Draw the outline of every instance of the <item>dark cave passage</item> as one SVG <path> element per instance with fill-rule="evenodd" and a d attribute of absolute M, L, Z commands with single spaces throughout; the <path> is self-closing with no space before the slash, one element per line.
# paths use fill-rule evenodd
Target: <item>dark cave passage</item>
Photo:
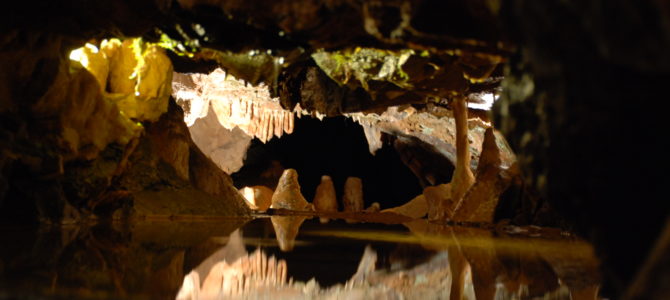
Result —
<path fill-rule="evenodd" d="M 273 188 L 281 174 L 281 168 L 292 168 L 297 170 L 302 193 L 308 201 L 312 200 L 322 175 L 329 175 L 333 180 L 338 198 L 342 197 L 342 191 L 346 178 L 352 176 L 362 178 L 366 207 L 375 202 L 379 202 L 382 208 L 386 208 L 401 205 L 421 193 L 422 189 L 417 178 L 403 162 L 394 148 L 390 145 L 385 145 L 373 156 L 369 151 L 367 142 L 362 127 L 350 119 L 343 117 L 325 118 L 321 121 L 311 117 L 303 117 L 296 120 L 294 132 L 279 139 L 274 139 L 265 144 L 255 139 L 248 150 L 244 165 L 241 170 L 231 175 L 237 188 L 255 185 L 265 185 Z"/>

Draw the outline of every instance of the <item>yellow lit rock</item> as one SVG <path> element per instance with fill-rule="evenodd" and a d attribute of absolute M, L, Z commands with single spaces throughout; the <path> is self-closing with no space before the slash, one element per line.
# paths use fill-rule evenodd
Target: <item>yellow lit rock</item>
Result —
<path fill-rule="evenodd" d="M 45 119 L 56 118 L 59 122 L 62 147 L 67 150 L 66 160 L 70 158 L 79 157 L 87 159 L 93 158 L 110 143 L 127 144 L 129 140 L 138 136 L 143 127 L 124 116 L 107 96 L 102 93 L 96 78 L 78 63 L 64 64 L 60 67 L 70 69 L 60 71 L 45 96 L 31 108 L 36 117 Z"/>
<path fill-rule="evenodd" d="M 129 39 L 122 42 L 116 39 L 101 42 L 100 50 L 93 45 L 89 44 L 72 52 L 71 59 L 78 60 L 97 79 L 101 91 L 108 93 L 108 99 L 116 103 L 120 110 L 129 118 L 141 121 L 156 121 L 167 109 L 168 100 L 171 93 L 171 85 L 173 69 L 170 61 L 163 49 L 151 44 L 145 44 L 139 39 Z"/>
<path fill-rule="evenodd" d="M 132 40 L 127 40 L 123 42 L 115 39 L 101 43 L 101 52 L 105 53 L 105 54 L 109 60 L 110 67 L 109 82 L 109 92 L 123 94 L 133 94 L 135 90 L 135 81 L 130 79 L 138 62 L 132 48 Z"/>

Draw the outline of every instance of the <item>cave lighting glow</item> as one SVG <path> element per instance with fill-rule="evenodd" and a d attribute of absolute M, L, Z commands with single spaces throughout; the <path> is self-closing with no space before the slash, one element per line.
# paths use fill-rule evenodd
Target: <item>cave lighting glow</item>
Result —
<path fill-rule="evenodd" d="M 98 47 L 92 44 L 88 43 L 86 43 L 84 47 L 81 47 L 74 50 L 70 52 L 69 59 L 75 61 L 80 62 L 85 68 L 88 64 L 88 59 L 84 52 L 86 47 L 91 52 L 97 54 L 99 50 Z"/>
<path fill-rule="evenodd" d="M 470 102 L 467 104 L 469 108 L 485 110 L 490 110 L 492 107 L 493 103 L 499 99 L 499 96 L 498 96 L 493 93 L 485 93 L 480 96 L 479 99 L 484 101 L 483 102 L 485 103 L 472 103 Z"/>

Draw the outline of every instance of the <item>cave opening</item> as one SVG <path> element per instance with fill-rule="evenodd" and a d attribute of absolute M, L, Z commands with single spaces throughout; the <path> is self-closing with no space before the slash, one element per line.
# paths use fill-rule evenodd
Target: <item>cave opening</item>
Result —
<path fill-rule="evenodd" d="M 294 133 L 263 143 L 254 138 L 249 148 L 242 168 L 231 175 L 236 187 L 263 185 L 274 189 L 284 168 L 291 168 L 297 171 L 302 193 L 309 202 L 314 198 L 316 188 L 319 184 L 323 175 L 332 177 L 338 200 L 342 197 L 346 177 L 357 177 L 362 179 L 365 208 L 377 201 L 383 209 L 401 205 L 423 192 L 418 178 L 403 162 L 402 158 L 392 145 L 385 143 L 374 155 L 370 153 L 367 141 L 361 126 L 349 118 L 343 117 L 327 117 L 321 120 L 307 116 L 295 119 Z"/>

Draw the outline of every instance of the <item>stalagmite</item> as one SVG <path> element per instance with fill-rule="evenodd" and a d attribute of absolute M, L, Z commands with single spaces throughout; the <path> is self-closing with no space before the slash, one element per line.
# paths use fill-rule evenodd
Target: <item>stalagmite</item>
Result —
<path fill-rule="evenodd" d="M 262 212 L 266 211 L 270 206 L 272 202 L 273 191 L 269 188 L 264 186 L 254 186 L 250 187 L 245 187 L 239 190 L 247 201 L 247 203 L 251 209 L 256 210 Z"/>
<path fill-rule="evenodd" d="M 344 187 L 343 201 L 343 210 L 346 212 L 359 212 L 364 209 L 363 192 L 362 182 L 360 178 L 356 177 L 347 177 Z"/>
<path fill-rule="evenodd" d="M 313 202 L 316 211 L 331 212 L 336 212 L 338 208 L 335 190 L 332 180 L 329 176 L 325 175 L 321 177 L 321 182 L 316 190 L 315 195 Z M 320 223 L 327 223 L 330 219 L 322 217 L 320 219 Z"/>
<path fill-rule="evenodd" d="M 346 181 L 345 181 L 343 197 L 342 196 L 343 207 L 344 212 L 358 212 L 363 211 L 364 207 L 363 191 L 361 179 L 356 177 L 348 177 Z M 355 221 L 350 219 L 346 219 L 346 222 L 350 223 L 354 223 Z"/>
<path fill-rule="evenodd" d="M 380 209 L 380 204 L 377 202 L 373 202 L 369 207 L 364 210 L 364 212 L 369 213 L 375 213 L 380 212 L 381 208 Z"/>
<path fill-rule="evenodd" d="M 307 217 L 301 216 L 271 216 L 271 222 L 275 231 L 277 241 L 281 250 L 287 252 L 292 250 L 295 246 L 295 241 L 297 236 L 299 232 L 300 227 Z"/>
<path fill-rule="evenodd" d="M 272 197 L 272 201 L 271 208 L 275 209 L 280 208 L 292 210 L 312 210 L 312 205 L 307 202 L 301 193 L 296 170 L 292 169 L 285 169 L 279 181 L 277 187 Z"/>
<path fill-rule="evenodd" d="M 452 220 L 460 222 L 492 222 L 496 206 L 498 202 L 499 196 L 506 188 L 511 180 L 502 177 L 500 151 L 496 144 L 493 129 L 489 128 L 486 132 L 484 141 L 476 175 L 476 181 L 464 196 L 463 200 L 455 208 L 454 214 Z"/>
<path fill-rule="evenodd" d="M 389 212 L 398 214 L 410 217 L 416 219 L 424 217 L 428 212 L 428 204 L 425 196 L 422 194 L 417 196 L 408 202 L 403 205 L 397 207 L 386 209 L 381 211 L 382 213 Z"/>

